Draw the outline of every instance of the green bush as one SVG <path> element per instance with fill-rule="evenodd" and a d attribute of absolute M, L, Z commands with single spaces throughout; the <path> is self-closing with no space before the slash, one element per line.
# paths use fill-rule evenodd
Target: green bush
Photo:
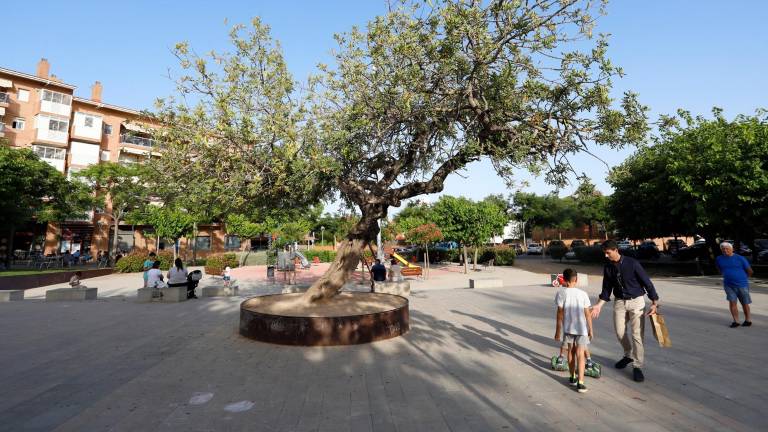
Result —
<path fill-rule="evenodd" d="M 310 250 L 302 252 L 311 263 L 314 259 L 314 257 L 318 257 L 320 261 L 325 263 L 334 261 L 336 255 L 336 251 L 330 250 Z"/>
<path fill-rule="evenodd" d="M 489 262 L 492 258 L 494 261 L 494 265 L 507 266 L 514 265 L 516 255 L 515 254 L 514 249 L 504 246 L 500 246 L 496 247 L 482 247 L 478 249 L 478 264 Z M 469 263 L 472 263 L 474 258 L 474 249 L 468 249 L 468 259 Z"/>
<path fill-rule="evenodd" d="M 514 249 L 509 247 L 499 247 L 495 249 L 495 265 L 508 266 L 513 266 L 515 261 L 516 255 Z"/>
<path fill-rule="evenodd" d="M 122 273 L 141 272 L 143 271 L 143 263 L 148 257 L 148 253 L 139 253 L 135 252 L 124 256 L 117 262 L 115 267 L 117 271 Z M 161 262 L 160 267 L 161 270 L 167 270 L 170 268 L 173 261 L 173 253 L 168 251 L 160 251 L 155 258 Z"/>
<path fill-rule="evenodd" d="M 238 261 L 236 253 L 224 253 L 222 254 L 217 254 L 211 255 L 207 258 L 205 266 L 205 273 L 211 275 L 221 275 L 226 267 L 234 268 L 238 267 Z"/>
<path fill-rule="evenodd" d="M 583 246 L 574 248 L 574 251 L 578 260 L 584 262 L 594 262 L 592 263 L 603 262 L 605 259 L 605 254 L 600 246 Z"/>

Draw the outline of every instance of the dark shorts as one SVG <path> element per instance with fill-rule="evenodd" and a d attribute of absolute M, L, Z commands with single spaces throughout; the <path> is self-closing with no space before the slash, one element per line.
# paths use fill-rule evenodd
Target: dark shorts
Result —
<path fill-rule="evenodd" d="M 751 299 L 748 287 L 734 287 L 725 285 L 726 299 L 730 302 L 736 302 L 737 300 L 743 304 L 751 304 Z"/>

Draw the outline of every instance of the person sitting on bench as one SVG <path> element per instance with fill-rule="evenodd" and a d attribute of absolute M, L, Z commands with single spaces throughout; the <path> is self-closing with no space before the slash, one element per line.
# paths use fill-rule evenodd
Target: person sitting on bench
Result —
<path fill-rule="evenodd" d="M 182 259 L 178 258 L 174 261 L 174 266 L 169 269 L 168 274 L 168 287 L 183 286 L 187 286 L 187 299 L 197 299 L 194 290 L 194 285 L 190 281 L 188 277 L 188 270 L 183 267 Z"/>
<path fill-rule="evenodd" d="M 387 272 L 386 267 L 382 264 L 380 259 L 376 259 L 374 264 L 370 270 L 373 281 L 386 281 L 387 277 Z"/>

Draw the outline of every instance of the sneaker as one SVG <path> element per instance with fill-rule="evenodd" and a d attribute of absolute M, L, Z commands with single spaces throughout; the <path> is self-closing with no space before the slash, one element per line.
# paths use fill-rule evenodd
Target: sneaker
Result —
<path fill-rule="evenodd" d="M 569 380 L 569 384 L 572 386 L 577 386 L 578 382 L 578 378 L 574 377 L 570 377 Z"/>
<path fill-rule="evenodd" d="M 619 369 L 623 369 L 629 364 L 633 362 L 632 358 L 627 357 L 623 357 L 622 359 L 618 361 L 615 365 L 615 368 Z"/>
<path fill-rule="evenodd" d="M 587 358 L 589 359 L 586 359 L 585 366 L 586 369 L 591 369 L 594 365 L 594 363 L 591 358 Z"/>
<path fill-rule="evenodd" d="M 562 356 L 558 356 L 556 362 L 556 366 L 559 367 L 563 366 L 565 363 L 565 358 Z"/>
<path fill-rule="evenodd" d="M 747 327 L 752 325 L 752 322 L 751 321 L 747 321 L 745 320 L 742 324 L 742 326 Z"/>
<path fill-rule="evenodd" d="M 740 324 L 739 323 L 734 321 L 730 324 L 730 328 L 735 328 L 740 326 Z M 750 324 L 751 326 L 751 323 Z"/>
<path fill-rule="evenodd" d="M 577 383 L 577 385 L 576 387 L 578 392 L 581 393 L 586 393 L 588 390 L 585 384 L 581 383 Z"/>
<path fill-rule="evenodd" d="M 633 371 L 633 377 L 634 381 L 639 382 L 643 382 L 644 380 L 644 375 L 640 368 L 634 368 Z"/>

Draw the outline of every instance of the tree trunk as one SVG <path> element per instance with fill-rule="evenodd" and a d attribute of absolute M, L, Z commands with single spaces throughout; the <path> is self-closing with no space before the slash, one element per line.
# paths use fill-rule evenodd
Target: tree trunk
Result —
<path fill-rule="evenodd" d="M 464 274 L 468 274 L 468 259 L 466 245 L 462 245 L 463 249 L 464 269 Z"/>
<path fill-rule="evenodd" d="M 178 239 L 174 239 L 173 248 L 173 255 L 174 263 L 177 257 L 177 249 Z"/>
<path fill-rule="evenodd" d="M 114 233 L 112 247 L 112 252 L 114 257 L 116 257 L 118 253 L 118 237 L 119 223 L 119 219 L 115 217 L 113 218 L 114 222 Z"/>
<path fill-rule="evenodd" d="M 477 271 L 477 267 L 478 251 L 478 246 L 475 246 L 474 248 L 473 267 L 473 271 Z"/>
<path fill-rule="evenodd" d="M 363 215 L 360 220 L 352 229 L 345 240 L 338 246 L 336 256 L 329 268 L 308 290 L 303 297 L 303 301 L 308 304 L 327 301 L 335 296 L 354 272 L 363 257 L 363 249 L 376 238 L 378 230 L 377 220 L 386 215 L 386 209 L 378 209 L 373 213 L 367 213 L 363 210 Z"/>
<path fill-rule="evenodd" d="M 15 230 L 15 226 L 12 225 L 9 230 L 9 236 L 7 242 L 7 247 L 5 259 L 5 265 L 6 269 L 10 270 L 11 269 L 14 244 Z"/>
<path fill-rule="evenodd" d="M 193 265 L 197 265 L 196 258 L 196 247 L 197 227 L 197 223 L 195 222 L 193 223 L 192 244 L 192 259 Z"/>

